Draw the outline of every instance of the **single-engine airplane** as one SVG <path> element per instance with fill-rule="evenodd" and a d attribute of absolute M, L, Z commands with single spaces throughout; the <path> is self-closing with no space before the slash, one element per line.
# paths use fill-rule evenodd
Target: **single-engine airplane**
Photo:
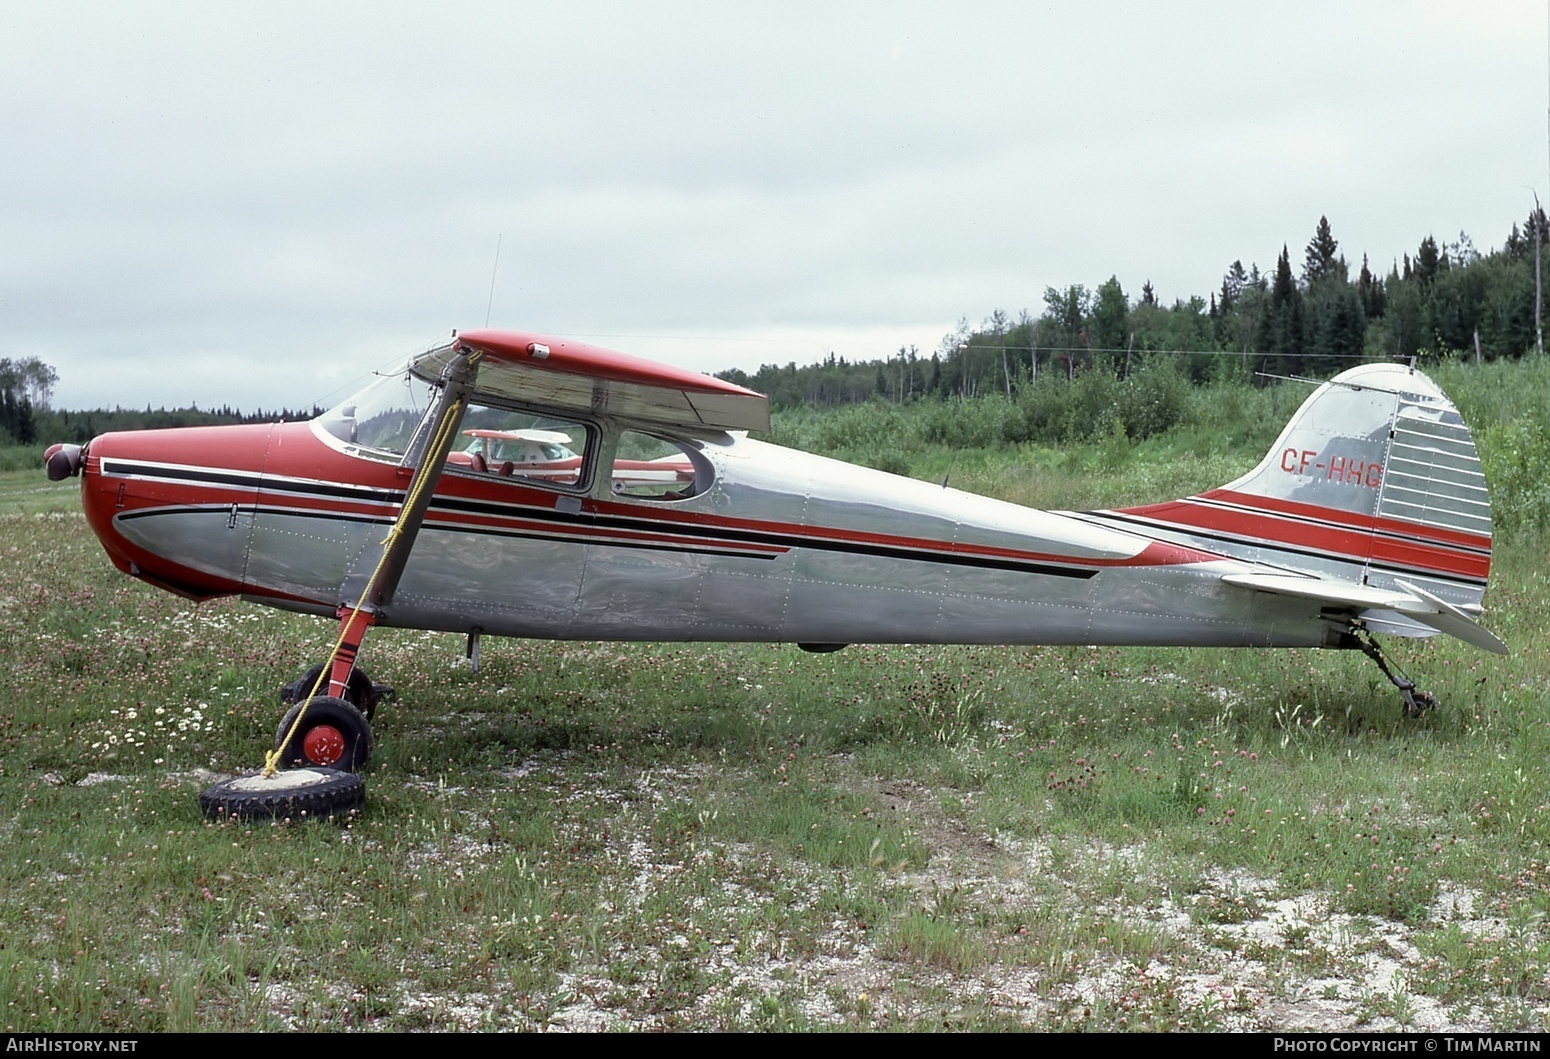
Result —
<path fill-rule="evenodd" d="M 1233 483 L 1178 501 L 1118 510 L 1043 512 L 763 443 L 746 434 L 770 428 L 766 397 L 728 382 L 561 338 L 481 329 L 457 334 L 310 422 L 111 433 L 47 452 L 50 478 L 80 474 L 86 517 L 119 570 L 194 600 L 224 595 L 339 620 L 339 639 L 325 663 L 286 689 L 293 704 L 277 735 L 278 765 L 356 772 L 368 759 L 371 713 L 382 690 L 354 666 L 371 625 L 465 632 L 474 664 L 481 634 L 558 639 L 793 642 L 816 652 L 862 642 L 1361 648 L 1399 689 L 1408 715 L 1433 701 L 1387 664 L 1372 635 L 1451 635 L 1490 652 L 1508 649 L 1478 621 L 1492 553 L 1489 496 L 1470 432 L 1453 404 L 1427 376 L 1400 364 L 1366 363 L 1317 386 L 1259 465 Z"/>

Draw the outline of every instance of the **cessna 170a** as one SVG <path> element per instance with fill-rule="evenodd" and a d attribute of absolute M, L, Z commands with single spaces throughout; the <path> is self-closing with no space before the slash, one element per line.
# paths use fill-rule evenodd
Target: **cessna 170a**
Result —
<path fill-rule="evenodd" d="M 466 632 L 475 662 L 480 634 L 562 639 L 795 642 L 813 651 L 874 642 L 1361 648 L 1376 660 L 1414 713 L 1431 699 L 1387 665 L 1371 634 L 1450 635 L 1499 654 L 1507 648 L 1478 622 L 1492 554 L 1489 499 L 1471 434 L 1451 401 L 1423 374 L 1393 363 L 1356 366 L 1314 390 L 1259 465 L 1235 482 L 1184 500 L 1119 510 L 1046 513 L 775 446 L 746 436 L 770 426 L 765 397 L 724 381 L 555 337 L 485 330 L 455 335 L 311 422 L 113 433 L 47 453 L 50 477 L 81 474 L 85 513 L 115 566 L 130 575 L 193 599 L 235 594 L 256 603 L 338 619 L 339 637 L 326 663 L 292 686 L 268 776 L 280 765 L 329 776 L 358 771 L 370 750 L 369 716 L 382 689 L 354 667 L 362 640 L 372 625 Z M 257 780 L 231 793 L 228 807 L 263 796 Z M 317 782 L 296 775 L 285 790 Z"/>

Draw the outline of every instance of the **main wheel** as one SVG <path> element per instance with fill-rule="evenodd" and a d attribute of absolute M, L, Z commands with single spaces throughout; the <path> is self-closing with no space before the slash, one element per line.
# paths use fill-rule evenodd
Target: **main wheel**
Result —
<path fill-rule="evenodd" d="M 259 775 L 241 776 L 215 784 L 201 794 L 199 802 L 202 811 L 207 818 L 265 819 L 269 818 L 299 820 L 306 817 L 323 818 L 360 808 L 364 802 L 364 779 L 353 773 L 317 768 L 301 768 L 282 771 L 269 778 Z"/>
<path fill-rule="evenodd" d="M 286 738 L 304 706 L 299 703 L 286 713 L 277 730 L 275 744 L 277 751 L 285 743 L 285 750 L 279 766 L 284 768 L 322 767 L 353 773 L 363 768 L 369 758 L 372 740 L 370 726 L 363 714 L 349 703 L 339 699 L 323 696 L 314 699 L 307 705 L 299 727 L 287 745 Z"/>
<path fill-rule="evenodd" d="M 369 720 L 373 718 L 376 706 L 384 697 L 392 694 L 393 688 L 375 684 L 364 670 L 357 667 L 352 670 L 344 696 L 345 700 L 352 704 Z M 313 689 L 324 669 L 324 664 L 313 665 L 300 679 L 281 687 L 279 694 L 282 704 L 291 705 L 302 701 Z M 321 690 L 325 695 L 328 691 L 326 682 Z"/>

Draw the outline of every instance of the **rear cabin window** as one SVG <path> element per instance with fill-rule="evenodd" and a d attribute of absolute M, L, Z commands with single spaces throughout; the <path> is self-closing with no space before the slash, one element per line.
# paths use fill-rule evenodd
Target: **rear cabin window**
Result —
<path fill-rule="evenodd" d="M 714 470 L 708 460 L 690 445 L 635 431 L 624 431 L 620 436 L 611 473 L 611 489 L 615 495 L 642 500 L 670 501 L 687 499 L 707 490 L 713 481 Z"/>

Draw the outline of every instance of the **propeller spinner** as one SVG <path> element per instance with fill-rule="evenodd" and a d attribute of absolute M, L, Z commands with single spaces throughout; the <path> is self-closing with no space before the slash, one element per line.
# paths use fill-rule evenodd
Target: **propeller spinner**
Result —
<path fill-rule="evenodd" d="M 83 449 L 81 445 L 67 444 L 54 444 L 47 449 L 44 457 L 47 476 L 51 481 L 58 481 L 78 475 L 81 469 Z"/>

